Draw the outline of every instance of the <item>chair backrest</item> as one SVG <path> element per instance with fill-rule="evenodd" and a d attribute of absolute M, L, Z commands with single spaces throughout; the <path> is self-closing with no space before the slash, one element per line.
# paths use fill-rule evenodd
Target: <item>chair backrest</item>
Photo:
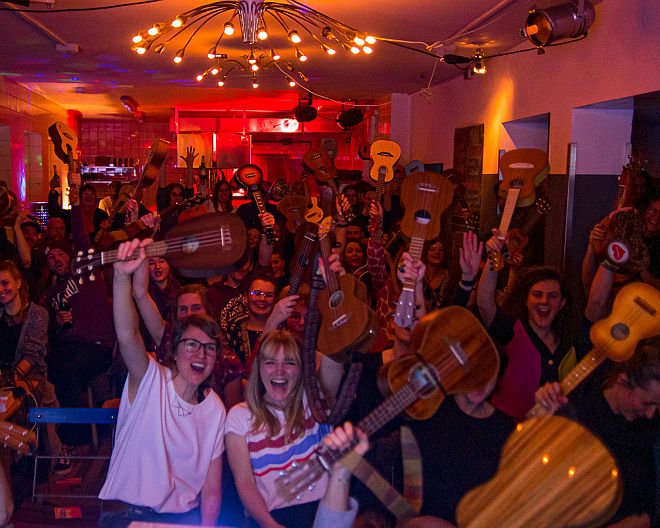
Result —
<path fill-rule="evenodd" d="M 30 408 L 28 418 L 31 423 L 53 423 L 76 424 L 116 424 L 118 412 L 118 408 L 38 408 Z"/>

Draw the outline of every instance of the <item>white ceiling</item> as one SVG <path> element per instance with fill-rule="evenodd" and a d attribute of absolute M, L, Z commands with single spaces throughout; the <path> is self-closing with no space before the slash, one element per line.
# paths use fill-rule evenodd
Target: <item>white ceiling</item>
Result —
<path fill-rule="evenodd" d="M 203 0 L 163 0 L 150 4 L 100 11 L 36 14 L 28 14 L 41 28 L 12 12 L 0 11 L 0 74 L 40 91 L 68 107 L 78 109 L 86 116 L 125 116 L 126 112 L 118 100 L 121 95 L 131 95 L 147 115 L 167 115 L 171 108 L 208 110 L 287 110 L 296 104 L 301 90 L 287 88 L 280 73 L 270 70 L 259 75 L 261 87 L 254 91 L 247 75 L 229 77 L 226 87 L 220 88 L 210 82 L 202 85 L 195 80 L 196 73 L 208 66 L 207 52 L 217 38 L 217 27 L 199 33 L 189 48 L 181 65 L 172 64 L 172 45 L 161 56 L 150 52 L 140 57 L 130 50 L 132 35 L 156 22 L 168 20 L 180 12 L 200 4 Z M 454 53 L 471 56 L 477 47 L 485 47 L 487 55 L 508 49 L 525 41 L 517 32 L 524 24 L 528 9 L 534 4 L 541 7 L 560 2 L 556 0 L 306 0 L 308 5 L 362 31 L 381 37 L 430 43 L 437 41 L 456 46 Z M 453 66 L 437 62 L 435 58 L 384 42 L 376 42 L 372 56 L 358 56 L 342 53 L 330 58 L 306 48 L 310 60 L 301 68 L 311 79 L 306 85 L 314 92 L 338 101 L 350 99 L 365 103 L 391 93 L 411 93 L 461 73 Z M 54 9 L 106 6 L 123 0 L 55 0 Z M 57 53 L 54 48 L 57 41 L 79 45 L 79 54 Z M 241 45 L 238 31 L 231 42 Z M 419 51 L 424 45 L 408 44 Z M 217 18 L 220 28 L 226 19 Z M 441 46 L 433 52 L 443 54 Z M 30 9 L 41 9 L 37 3 Z"/>

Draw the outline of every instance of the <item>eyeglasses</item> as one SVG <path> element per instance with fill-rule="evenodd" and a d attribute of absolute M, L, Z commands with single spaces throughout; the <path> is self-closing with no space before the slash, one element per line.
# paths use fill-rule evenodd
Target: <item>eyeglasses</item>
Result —
<path fill-rule="evenodd" d="M 272 292 L 267 292 L 260 290 L 253 290 L 249 292 L 252 296 L 259 297 L 263 297 L 266 299 L 273 299 L 274 297 L 274 293 Z"/>
<path fill-rule="evenodd" d="M 187 353 L 193 354 L 199 351 L 200 347 L 204 347 L 204 352 L 208 355 L 217 355 L 218 349 L 218 344 L 214 342 L 203 343 L 196 339 L 190 338 L 183 338 L 177 342 L 177 346 L 179 343 L 183 343 L 184 349 Z"/>

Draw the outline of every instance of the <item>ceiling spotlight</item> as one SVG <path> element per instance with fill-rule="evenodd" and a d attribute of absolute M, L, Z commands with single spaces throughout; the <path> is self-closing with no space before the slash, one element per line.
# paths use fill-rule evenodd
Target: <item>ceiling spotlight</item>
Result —
<path fill-rule="evenodd" d="M 347 110 L 342 111 L 337 115 L 336 120 L 337 124 L 341 129 L 346 131 L 355 126 L 359 124 L 363 121 L 364 115 L 362 111 L 356 106 Z"/>
<path fill-rule="evenodd" d="M 473 59 L 473 66 L 472 71 L 477 74 L 484 74 L 487 72 L 483 50 L 478 48 Z"/>
<path fill-rule="evenodd" d="M 546 46 L 558 40 L 569 38 L 576 38 L 587 33 L 595 19 L 595 11 L 593 5 L 587 0 L 575 0 L 552 6 L 545 9 L 532 9 L 527 18 L 524 28 L 520 30 L 522 36 L 528 38 L 532 44 L 538 47 Z"/>

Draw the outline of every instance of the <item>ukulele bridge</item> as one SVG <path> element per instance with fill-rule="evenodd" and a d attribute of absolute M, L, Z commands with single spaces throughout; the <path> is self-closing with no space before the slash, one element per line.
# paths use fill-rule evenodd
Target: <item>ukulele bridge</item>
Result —
<path fill-rule="evenodd" d="M 462 367 L 465 367 L 468 361 L 468 358 L 465 352 L 459 343 L 452 339 L 451 337 L 445 336 L 443 339 L 447 345 L 450 351 L 455 358 Z"/>
<path fill-rule="evenodd" d="M 232 238 L 230 229 L 228 225 L 224 225 L 220 227 L 221 244 L 222 246 L 222 251 L 231 251 L 232 247 Z"/>

